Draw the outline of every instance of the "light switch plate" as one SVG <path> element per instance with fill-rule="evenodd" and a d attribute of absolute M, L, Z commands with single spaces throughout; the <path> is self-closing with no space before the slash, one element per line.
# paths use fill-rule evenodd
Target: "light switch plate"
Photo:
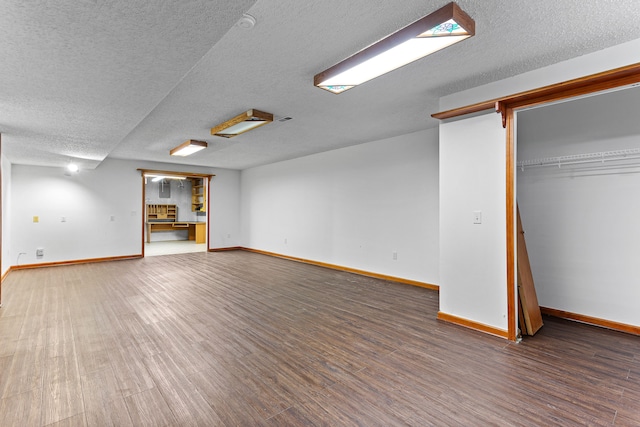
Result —
<path fill-rule="evenodd" d="M 482 224 L 482 212 L 480 211 L 473 211 L 473 224 Z"/>

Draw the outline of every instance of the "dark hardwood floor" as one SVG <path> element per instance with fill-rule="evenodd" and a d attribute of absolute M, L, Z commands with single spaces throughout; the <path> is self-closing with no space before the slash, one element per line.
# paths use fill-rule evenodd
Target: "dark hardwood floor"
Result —
<path fill-rule="evenodd" d="M 3 306 L 0 310 L 0 426 L 82 426 L 86 425 L 219 426 L 459 426 L 640 425 L 640 337 L 547 317 L 540 333 L 517 344 L 437 321 L 438 292 L 245 252 L 183 254 L 122 261 L 10 272 L 3 286 Z"/>

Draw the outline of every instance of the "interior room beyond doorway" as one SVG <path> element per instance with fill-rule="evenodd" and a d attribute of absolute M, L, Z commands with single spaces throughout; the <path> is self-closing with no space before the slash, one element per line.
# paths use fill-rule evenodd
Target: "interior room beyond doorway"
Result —
<path fill-rule="evenodd" d="M 207 250 L 207 178 L 156 173 L 145 173 L 144 177 L 145 197 L 144 252 L 146 256 L 150 256 L 194 252 L 203 252 Z"/>

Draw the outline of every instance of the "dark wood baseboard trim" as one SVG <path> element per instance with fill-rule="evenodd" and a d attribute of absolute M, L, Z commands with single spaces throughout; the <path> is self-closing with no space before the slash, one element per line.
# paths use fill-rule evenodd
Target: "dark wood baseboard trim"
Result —
<path fill-rule="evenodd" d="M 391 276 L 361 270 L 337 265 L 300 258 L 271 252 L 248 248 L 241 247 L 240 250 L 291 260 L 304 263 L 323 267 L 341 271 L 347 272 L 380 279 L 421 287 L 437 291 L 439 291 L 439 286 L 432 284 Z"/>
<path fill-rule="evenodd" d="M 640 335 L 640 326 L 636 326 L 612 321 L 565 311 L 544 307 L 540 307 L 542 313 L 547 315 L 561 318 L 606 328 L 636 335 Z"/>
<path fill-rule="evenodd" d="M 237 246 L 235 247 L 231 247 L 215 248 L 211 248 L 207 250 L 210 252 L 219 252 L 230 251 L 241 250 L 244 248 Z"/>
<path fill-rule="evenodd" d="M 46 263 L 32 264 L 19 265 L 10 267 L 9 271 L 18 270 L 51 267 L 69 265 L 92 263 L 115 261 L 134 259 L 139 259 L 144 257 L 141 253 L 137 255 L 130 255 L 111 257 L 97 258 L 74 260 L 63 261 Z"/>
<path fill-rule="evenodd" d="M 473 321 L 449 314 L 439 311 L 436 317 L 440 320 L 451 323 L 468 328 L 486 333 L 506 339 L 510 338 L 507 330 L 503 330 L 498 328 Z"/>

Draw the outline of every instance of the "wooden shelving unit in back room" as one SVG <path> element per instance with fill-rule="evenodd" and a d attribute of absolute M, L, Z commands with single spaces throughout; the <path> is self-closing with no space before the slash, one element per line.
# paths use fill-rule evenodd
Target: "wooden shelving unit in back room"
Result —
<path fill-rule="evenodd" d="M 204 178 L 190 178 L 192 185 L 192 199 L 191 206 L 193 212 L 206 212 L 206 195 L 204 183 Z"/>
<path fill-rule="evenodd" d="M 161 221 L 165 222 L 175 222 L 177 219 L 177 206 L 174 204 L 148 204 L 147 207 L 147 222 Z"/>

